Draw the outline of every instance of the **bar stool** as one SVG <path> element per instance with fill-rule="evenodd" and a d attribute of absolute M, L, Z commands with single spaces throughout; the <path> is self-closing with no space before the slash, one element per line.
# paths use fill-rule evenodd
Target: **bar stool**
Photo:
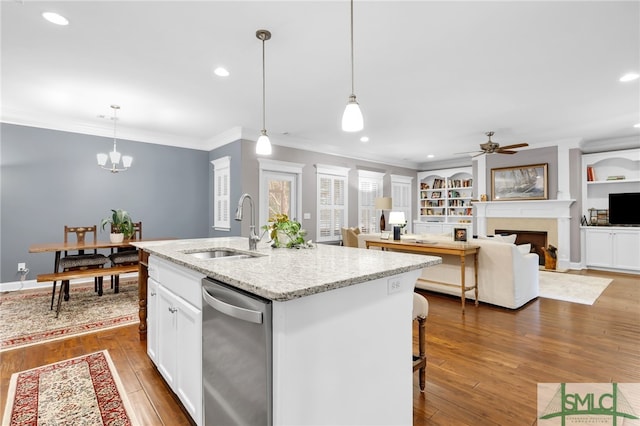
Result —
<path fill-rule="evenodd" d="M 425 391 L 426 379 L 426 363 L 427 359 L 426 354 L 426 330 L 425 325 L 429 307 L 427 299 L 420 294 L 414 292 L 413 296 L 413 320 L 417 320 L 418 324 L 418 354 L 413 354 L 413 371 L 419 370 L 419 384 L 421 393 Z"/>

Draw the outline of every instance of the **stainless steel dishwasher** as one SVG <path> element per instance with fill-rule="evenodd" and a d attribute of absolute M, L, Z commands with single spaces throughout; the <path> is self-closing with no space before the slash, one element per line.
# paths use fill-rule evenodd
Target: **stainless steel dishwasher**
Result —
<path fill-rule="evenodd" d="M 204 422 L 205 426 L 250 425 L 272 425 L 272 306 L 271 301 L 243 291 L 213 279 L 206 278 L 202 280 L 203 310 L 202 321 L 203 383 Z"/>

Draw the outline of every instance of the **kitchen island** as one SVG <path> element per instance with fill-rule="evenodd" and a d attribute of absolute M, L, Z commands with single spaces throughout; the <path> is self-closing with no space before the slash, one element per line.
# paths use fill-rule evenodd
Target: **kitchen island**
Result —
<path fill-rule="evenodd" d="M 288 425 L 327 424 L 343 425 L 352 424 L 412 424 L 412 295 L 415 282 L 423 268 L 440 263 L 439 257 L 377 251 L 318 244 L 312 249 L 273 249 L 266 243 L 259 243 L 257 251 L 249 251 L 247 238 L 232 237 L 142 243 L 135 243 L 145 261 L 141 267 L 141 333 L 144 319 L 149 315 L 148 354 L 197 424 L 206 424 L 204 410 L 212 410 L 210 403 L 203 404 L 203 376 L 207 376 L 200 359 L 214 348 L 202 344 L 203 329 L 201 283 L 205 277 L 221 282 L 230 287 L 270 301 L 272 313 L 269 341 L 268 408 L 260 424 Z M 165 329 L 177 320 L 162 320 L 167 311 L 183 316 L 186 328 L 169 333 Z M 202 258 L 197 254 L 229 249 L 234 256 Z M 169 294 L 172 302 L 163 306 L 152 301 L 153 294 Z M 260 386 L 244 383 L 247 393 L 260 393 Z M 149 264 L 150 284 L 147 288 L 142 269 Z M 237 363 L 243 369 L 252 368 L 239 357 Z M 163 351 L 170 353 L 163 362 Z"/>

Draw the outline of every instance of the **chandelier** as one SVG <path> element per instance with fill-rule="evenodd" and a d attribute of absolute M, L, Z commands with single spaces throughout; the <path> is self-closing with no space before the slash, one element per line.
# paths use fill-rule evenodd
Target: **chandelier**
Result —
<path fill-rule="evenodd" d="M 117 105 L 111 105 L 113 112 L 114 131 L 113 142 L 113 151 L 109 152 L 109 154 L 101 153 L 97 154 L 97 161 L 99 166 L 103 169 L 108 170 L 112 173 L 117 173 L 121 171 L 125 171 L 129 169 L 132 163 L 133 158 L 127 155 L 123 156 L 117 150 L 116 142 L 117 142 L 116 136 L 117 118 L 117 110 L 121 108 Z M 111 163 L 110 167 L 106 166 L 107 160 L 110 159 Z M 122 157 L 122 169 L 118 166 Z"/>

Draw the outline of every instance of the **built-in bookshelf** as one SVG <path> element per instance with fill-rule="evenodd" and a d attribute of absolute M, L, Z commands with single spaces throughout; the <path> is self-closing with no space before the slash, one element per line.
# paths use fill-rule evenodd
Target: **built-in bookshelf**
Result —
<path fill-rule="evenodd" d="M 470 168 L 457 168 L 418 172 L 418 222 L 470 223 L 473 216 L 473 209 L 471 203 L 473 196 L 473 181 Z"/>

